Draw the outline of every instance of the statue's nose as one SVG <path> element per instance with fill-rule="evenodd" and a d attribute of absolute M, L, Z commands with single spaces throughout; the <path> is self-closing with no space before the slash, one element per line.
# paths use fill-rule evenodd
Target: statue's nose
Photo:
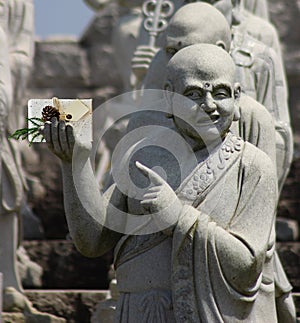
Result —
<path fill-rule="evenodd" d="M 210 92 L 209 91 L 206 95 L 205 101 L 201 104 L 201 107 L 205 112 L 210 113 L 215 111 L 217 107 L 215 102 Z"/>

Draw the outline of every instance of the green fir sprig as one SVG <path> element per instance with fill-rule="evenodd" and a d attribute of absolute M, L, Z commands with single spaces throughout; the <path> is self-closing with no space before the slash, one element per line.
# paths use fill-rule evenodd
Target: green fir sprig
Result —
<path fill-rule="evenodd" d="M 28 128 L 24 128 L 16 130 L 13 134 L 8 137 L 10 139 L 14 139 L 19 140 L 19 139 L 23 140 L 27 139 L 30 135 L 32 135 L 31 139 L 29 142 L 29 146 L 31 146 L 35 139 L 39 136 L 41 136 L 41 143 L 44 139 L 41 133 L 40 134 L 39 129 L 43 124 L 44 126 L 44 121 L 42 118 L 38 118 L 34 117 L 32 118 L 26 118 L 26 119 L 28 123 L 31 122 L 34 126 L 35 127 Z"/>

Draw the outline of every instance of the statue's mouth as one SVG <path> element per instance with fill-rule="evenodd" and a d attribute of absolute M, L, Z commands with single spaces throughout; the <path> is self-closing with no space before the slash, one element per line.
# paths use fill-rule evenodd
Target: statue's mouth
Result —
<path fill-rule="evenodd" d="M 217 122 L 220 118 L 220 115 L 218 114 L 214 114 L 210 115 L 210 118 L 213 123 Z"/>
<path fill-rule="evenodd" d="M 200 125 L 209 125 L 217 123 L 220 118 L 220 115 L 216 113 L 212 113 L 214 114 L 206 114 L 208 115 L 204 118 L 201 118 L 197 120 L 197 124 Z"/>

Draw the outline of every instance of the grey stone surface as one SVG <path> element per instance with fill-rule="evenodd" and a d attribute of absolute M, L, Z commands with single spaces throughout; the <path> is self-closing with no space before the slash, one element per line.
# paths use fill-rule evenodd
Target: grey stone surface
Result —
<path fill-rule="evenodd" d="M 36 263 L 30 260 L 30 259 L 26 251 L 23 246 L 20 246 L 17 251 L 18 267 L 19 274 L 24 288 L 40 288 L 42 285 L 42 280 L 43 270 L 41 266 L 40 266 Z"/>
<path fill-rule="evenodd" d="M 290 86 L 290 93 L 293 98 L 296 94 L 298 92 L 293 89 L 299 86 L 300 64 L 300 38 L 299 33 L 295 30 L 299 30 L 300 12 L 299 0 L 284 1 L 276 0 L 274 1 L 270 1 L 269 5 L 271 20 L 276 27 L 279 33 L 283 50 L 285 63 L 288 79 Z M 292 119 L 297 116 L 296 107 L 297 102 L 291 101 L 291 109 Z M 293 122 L 294 130 L 298 132 L 298 123 Z"/>
<path fill-rule="evenodd" d="M 294 293 L 294 295 L 293 295 L 297 310 L 297 316 L 298 320 L 297 323 L 299 323 L 300 321 L 300 293 Z"/>
<path fill-rule="evenodd" d="M 300 245 L 299 241 L 297 242 L 278 242 L 276 245 L 277 251 L 278 249 L 278 254 L 285 269 L 287 275 L 293 287 L 293 292 L 296 293 L 300 293 L 300 280 L 299 269 L 300 249 Z M 298 316 L 300 316 L 300 307 L 298 306 L 297 308 L 298 312 Z"/>
<path fill-rule="evenodd" d="M 299 227 L 298 222 L 294 220 L 277 217 L 276 222 L 276 237 L 278 241 L 282 242 L 286 241 L 287 242 L 294 241 L 298 241 L 299 237 Z"/>
<path fill-rule="evenodd" d="M 120 79 L 118 70 L 114 66 L 112 59 L 114 53 L 112 47 L 108 44 L 98 44 L 98 41 L 94 46 L 90 47 L 88 51 L 88 58 L 89 60 L 91 73 L 90 78 L 90 82 L 93 87 L 104 87 L 108 85 L 113 86 L 117 88 L 122 88 L 122 84 Z"/>
<path fill-rule="evenodd" d="M 2 313 L 2 322 L 5 323 L 26 323 L 25 320 L 25 316 L 21 313 Z"/>
<path fill-rule="evenodd" d="M 2 294 L 3 296 L 3 276 L 1 272 L 0 275 L 0 317 L 1 319 L 2 310 L 3 298 Z"/>
<path fill-rule="evenodd" d="M 94 259 L 90 259 L 83 256 L 77 251 L 72 241 L 68 240 L 43 240 L 39 241 L 24 241 L 23 245 L 32 260 L 39 264 L 43 269 L 42 284 L 41 289 L 108 289 L 109 285 L 107 274 L 110 265 L 112 261 L 112 255 L 110 254 Z"/>
<path fill-rule="evenodd" d="M 4 289 L 4 295 L 3 308 L 4 312 L 12 313 L 13 318 L 15 314 L 21 314 L 18 319 L 21 319 L 25 318 L 25 322 L 50 323 L 64 323 L 67 321 L 64 319 L 51 314 L 41 312 L 32 306 L 32 303 L 28 299 L 26 295 L 19 292 L 12 287 L 8 287 Z M 8 319 L 11 317 L 8 315 Z"/>
<path fill-rule="evenodd" d="M 115 278 L 111 280 L 109 288 L 109 295 L 108 293 L 107 298 L 105 301 L 101 301 L 97 306 L 91 318 L 91 323 L 113 323 L 114 321 L 114 316 L 116 312 L 117 302 L 120 295 L 119 290 L 118 292 L 117 282 Z"/>
<path fill-rule="evenodd" d="M 29 207 L 28 205 L 23 204 L 21 209 L 22 223 L 22 230 L 24 239 L 32 240 L 36 239 L 37 240 L 42 239 L 45 237 L 41 222 L 39 219 L 33 212 Z M 41 183 L 33 180 L 31 181 L 30 190 L 34 196 L 38 196 L 40 199 L 42 194 L 43 197 L 45 190 Z"/>
<path fill-rule="evenodd" d="M 80 45 L 76 39 L 56 38 L 41 42 L 36 42 L 36 49 L 34 73 L 32 76 L 32 87 L 53 87 L 57 88 L 62 87 L 87 87 L 89 84 L 89 67 L 85 50 Z"/>
<path fill-rule="evenodd" d="M 94 290 L 27 290 L 26 295 L 31 301 L 35 307 L 42 311 L 50 313 L 65 318 L 68 323 L 90 323 L 91 316 L 96 307 L 99 302 L 105 300 L 108 294 L 108 291 Z"/>

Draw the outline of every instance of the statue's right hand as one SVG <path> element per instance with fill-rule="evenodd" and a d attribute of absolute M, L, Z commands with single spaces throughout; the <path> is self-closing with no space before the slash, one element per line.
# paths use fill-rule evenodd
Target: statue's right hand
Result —
<path fill-rule="evenodd" d="M 57 118 L 52 118 L 51 122 L 47 121 L 39 130 L 43 136 L 48 145 L 49 149 L 63 161 L 67 162 L 71 162 L 72 160 L 73 149 L 75 144 L 75 137 L 74 133 L 73 128 L 70 124 L 68 124 L 64 121 L 58 121 Z"/>

